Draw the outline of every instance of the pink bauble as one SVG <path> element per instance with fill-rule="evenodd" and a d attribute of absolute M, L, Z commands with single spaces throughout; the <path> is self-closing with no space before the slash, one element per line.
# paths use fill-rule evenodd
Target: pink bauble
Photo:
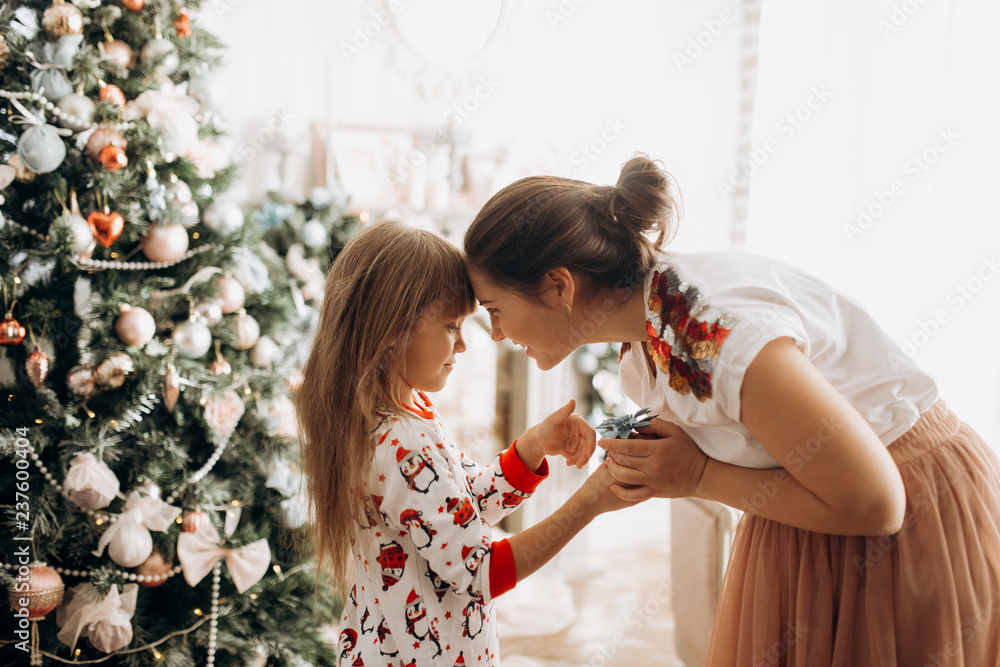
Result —
<path fill-rule="evenodd" d="M 218 297 L 221 301 L 222 312 L 227 314 L 238 312 L 243 306 L 245 302 L 245 290 L 243 286 L 237 279 L 230 276 L 225 276 L 217 280 L 216 284 L 218 288 Z"/>
<path fill-rule="evenodd" d="M 95 129 L 88 140 L 86 147 L 86 151 L 92 159 L 99 160 L 101 152 L 104 148 L 110 145 L 118 147 L 124 150 L 128 144 L 123 136 L 115 128 L 103 126 Z"/>
<path fill-rule="evenodd" d="M 142 251 L 149 260 L 153 262 L 174 263 L 180 260 L 188 250 L 189 238 L 186 230 L 181 224 L 167 224 L 165 225 L 150 225 L 143 236 L 140 243 Z"/>
<path fill-rule="evenodd" d="M 149 312 L 141 308 L 122 305 L 120 314 L 115 323 L 115 331 L 118 337 L 127 345 L 144 345 L 151 340 L 155 333 L 156 327 L 154 319 Z"/>
<path fill-rule="evenodd" d="M 112 40 L 103 43 L 102 46 L 105 57 L 116 63 L 123 68 L 130 69 L 135 65 L 135 54 L 128 44 L 119 40 Z"/>
<path fill-rule="evenodd" d="M 220 301 L 216 300 L 211 300 L 199 304 L 195 309 L 209 327 L 219 324 L 223 319 L 223 314 Z"/>

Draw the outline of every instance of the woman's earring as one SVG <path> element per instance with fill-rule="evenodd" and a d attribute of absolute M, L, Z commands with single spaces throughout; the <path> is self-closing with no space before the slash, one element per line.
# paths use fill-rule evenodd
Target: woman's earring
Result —
<path fill-rule="evenodd" d="M 564 312 L 568 315 L 571 315 L 573 311 L 571 306 L 565 302 L 563 304 L 563 308 Z"/>

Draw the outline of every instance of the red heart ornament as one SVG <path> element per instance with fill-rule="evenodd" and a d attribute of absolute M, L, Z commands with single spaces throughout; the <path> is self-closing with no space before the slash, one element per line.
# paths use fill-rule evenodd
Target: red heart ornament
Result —
<path fill-rule="evenodd" d="M 94 237 L 103 247 L 107 248 L 115 242 L 123 231 L 124 225 L 123 217 L 117 212 L 104 213 L 99 211 L 94 211 L 88 217 L 87 221 Z"/>

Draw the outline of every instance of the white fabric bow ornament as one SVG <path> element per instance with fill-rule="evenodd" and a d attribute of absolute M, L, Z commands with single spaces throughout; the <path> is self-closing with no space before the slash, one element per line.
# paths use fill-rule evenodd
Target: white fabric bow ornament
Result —
<path fill-rule="evenodd" d="M 209 573 L 220 558 L 225 558 L 231 575 L 237 590 L 242 593 L 255 584 L 264 576 L 271 561 L 271 554 L 267 540 L 263 538 L 238 549 L 221 547 L 218 533 L 212 522 L 202 521 L 195 533 L 182 532 L 178 538 L 177 555 L 182 567 L 185 579 L 193 588 Z"/>
<path fill-rule="evenodd" d="M 107 529 L 101 537 L 94 555 L 100 557 L 107 546 L 111 560 L 123 567 L 135 567 L 143 563 L 152 553 L 152 542 L 149 530 L 166 531 L 181 512 L 180 508 L 174 507 L 154 496 L 143 496 L 134 491 L 128 497 L 122 514 Z"/>
<path fill-rule="evenodd" d="M 57 623 L 61 628 L 57 636 L 60 641 L 73 649 L 81 636 L 90 638 L 91 643 L 99 650 L 106 653 L 117 651 L 130 643 L 133 635 L 131 620 L 136 608 L 138 584 L 126 584 L 121 595 L 117 585 L 113 585 L 107 595 L 103 599 L 91 583 L 84 583 L 69 590 L 63 603 L 57 610 Z"/>
<path fill-rule="evenodd" d="M 134 120 L 141 117 L 145 117 L 150 126 L 161 131 L 163 135 L 163 150 L 178 155 L 185 155 L 198 142 L 198 123 L 194 117 L 200 110 L 197 100 L 187 95 L 187 84 L 175 85 L 168 80 L 163 82 L 159 89 L 147 90 L 126 105 L 123 116 L 126 120 Z"/>
<path fill-rule="evenodd" d="M 76 455 L 71 462 L 70 468 L 66 476 L 64 486 L 68 491 L 69 498 L 80 507 L 93 510 L 105 508 L 118 493 L 120 488 L 119 480 L 105 463 L 96 459 L 92 453 L 86 452 Z"/>

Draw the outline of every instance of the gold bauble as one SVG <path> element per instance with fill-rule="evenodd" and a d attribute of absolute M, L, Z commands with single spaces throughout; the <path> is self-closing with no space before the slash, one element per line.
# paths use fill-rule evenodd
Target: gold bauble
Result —
<path fill-rule="evenodd" d="M 0 35 L 0 68 L 2 68 L 7 64 L 9 57 L 9 48 L 6 43 L 2 35 Z"/>
<path fill-rule="evenodd" d="M 78 8 L 61 0 L 56 0 L 54 4 L 48 7 L 43 14 L 42 23 L 44 29 L 51 35 L 57 37 L 68 35 L 79 34 L 83 33 L 83 16 Z"/>

